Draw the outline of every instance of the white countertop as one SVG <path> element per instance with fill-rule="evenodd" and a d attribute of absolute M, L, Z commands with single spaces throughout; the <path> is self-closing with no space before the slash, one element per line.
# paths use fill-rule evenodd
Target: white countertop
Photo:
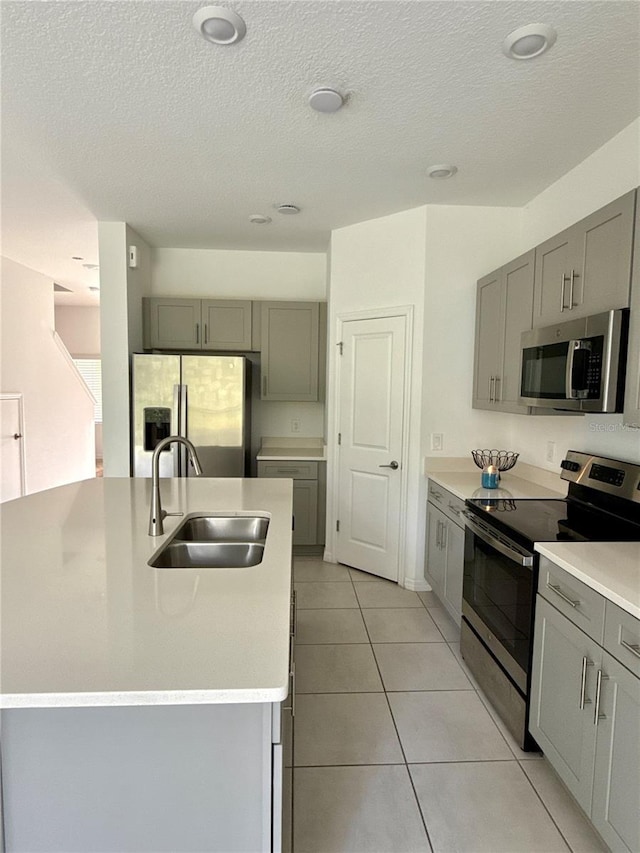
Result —
<path fill-rule="evenodd" d="M 474 471 L 464 472 L 428 472 L 428 478 L 447 489 L 461 499 L 465 500 L 469 498 L 493 499 L 513 499 L 532 498 L 545 499 L 564 498 L 566 491 L 561 491 L 564 482 L 558 478 L 558 491 L 549 488 L 507 472 L 501 475 L 499 489 L 484 489 L 481 485 L 481 470 L 476 467 Z"/>
<path fill-rule="evenodd" d="M 326 461 L 326 450 L 323 439 L 318 437 L 263 437 L 260 448 L 256 457 L 257 461 Z"/>
<path fill-rule="evenodd" d="M 640 542 L 556 542 L 536 544 L 534 549 L 629 613 L 640 620 Z"/>
<path fill-rule="evenodd" d="M 271 517 L 262 564 L 246 569 L 153 569 L 146 563 L 182 521 L 181 517 L 165 519 L 165 536 L 147 536 L 150 484 L 148 479 L 107 478 L 83 481 L 2 504 L 2 642 L 0 707 L 43 707 L 260 702 L 280 701 L 287 696 L 288 683 L 292 492 L 291 481 L 283 479 L 174 479 L 162 481 L 162 505 L 167 511 L 235 513 L 266 512 Z"/>

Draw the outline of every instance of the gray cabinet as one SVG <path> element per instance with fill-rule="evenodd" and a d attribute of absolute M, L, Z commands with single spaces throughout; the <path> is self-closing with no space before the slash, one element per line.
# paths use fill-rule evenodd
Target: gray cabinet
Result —
<path fill-rule="evenodd" d="M 459 626 L 461 622 L 462 591 L 464 562 L 464 528 L 462 518 L 464 501 L 442 487 L 430 480 L 427 507 L 427 536 L 425 560 L 425 577 L 444 606 Z"/>
<path fill-rule="evenodd" d="M 285 401 L 304 401 L 311 402 L 321 400 L 319 376 L 320 352 L 320 304 L 316 302 L 261 302 L 261 396 L 262 400 Z"/>
<path fill-rule="evenodd" d="M 528 413 L 528 407 L 519 404 L 521 350 L 520 335 L 531 328 L 533 304 L 534 272 L 534 252 L 530 251 L 491 274 L 479 280 L 477 287 L 473 407 L 516 413 Z"/>
<path fill-rule="evenodd" d="M 156 297 L 143 298 L 144 346 L 149 349 L 169 349 L 173 350 L 192 349 L 219 351 L 250 351 L 252 347 L 252 305 L 251 301 L 235 300 L 191 299 Z"/>
<path fill-rule="evenodd" d="M 635 189 L 538 246 L 535 252 L 535 287 L 533 327 L 544 326 L 617 308 L 627 307 L 629 303 L 635 200 Z"/>
<path fill-rule="evenodd" d="M 318 467 L 319 463 L 306 461 L 259 461 L 257 471 L 258 477 L 293 478 L 293 545 L 312 545 L 321 544 L 319 516 L 319 474 Z"/>
<path fill-rule="evenodd" d="M 631 853 L 640 848 L 640 622 L 548 560 L 542 558 L 536 607 L 530 715 L 530 730 L 553 767 L 611 849 Z"/>
<path fill-rule="evenodd" d="M 636 216 L 631 293 L 631 303 L 625 396 L 623 419 L 625 425 L 640 428 L 640 214 Z"/>

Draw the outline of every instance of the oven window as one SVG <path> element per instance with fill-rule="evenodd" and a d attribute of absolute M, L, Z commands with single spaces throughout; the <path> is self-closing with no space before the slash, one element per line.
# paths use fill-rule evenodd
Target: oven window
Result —
<path fill-rule="evenodd" d="M 463 599 L 468 604 L 524 672 L 528 672 L 532 634 L 532 612 L 534 596 L 534 573 L 532 569 L 520 566 L 501 554 L 467 528 L 466 535 L 470 547 L 465 547 L 465 559 L 463 585 Z"/>
<path fill-rule="evenodd" d="M 568 341 L 559 343 L 523 349 L 521 396 L 530 398 L 551 399 L 566 399 L 566 370 L 568 350 Z"/>

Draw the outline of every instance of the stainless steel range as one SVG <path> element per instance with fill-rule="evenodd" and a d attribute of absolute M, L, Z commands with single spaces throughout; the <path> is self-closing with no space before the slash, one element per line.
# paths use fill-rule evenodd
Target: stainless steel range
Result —
<path fill-rule="evenodd" d="M 529 699 L 535 599 L 538 577 L 539 555 L 533 550 L 536 542 L 563 541 L 640 541 L 640 465 L 569 451 L 562 463 L 562 478 L 570 482 L 567 499 L 546 500 L 532 499 L 474 499 L 465 501 L 465 553 L 462 612 L 461 652 L 468 666 L 522 748 L 529 750 L 538 748 L 528 732 Z"/>

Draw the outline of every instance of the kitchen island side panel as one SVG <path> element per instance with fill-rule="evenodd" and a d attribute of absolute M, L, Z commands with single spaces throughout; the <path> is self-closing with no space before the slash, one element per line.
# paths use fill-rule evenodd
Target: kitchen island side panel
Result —
<path fill-rule="evenodd" d="M 2 765 L 6 851 L 40 851 L 65 853 L 99 851 L 154 851 L 258 851 L 270 849 L 270 797 L 264 786 L 271 776 L 271 736 L 271 707 L 267 704 L 253 704 L 21 709 L 2 710 Z"/>

